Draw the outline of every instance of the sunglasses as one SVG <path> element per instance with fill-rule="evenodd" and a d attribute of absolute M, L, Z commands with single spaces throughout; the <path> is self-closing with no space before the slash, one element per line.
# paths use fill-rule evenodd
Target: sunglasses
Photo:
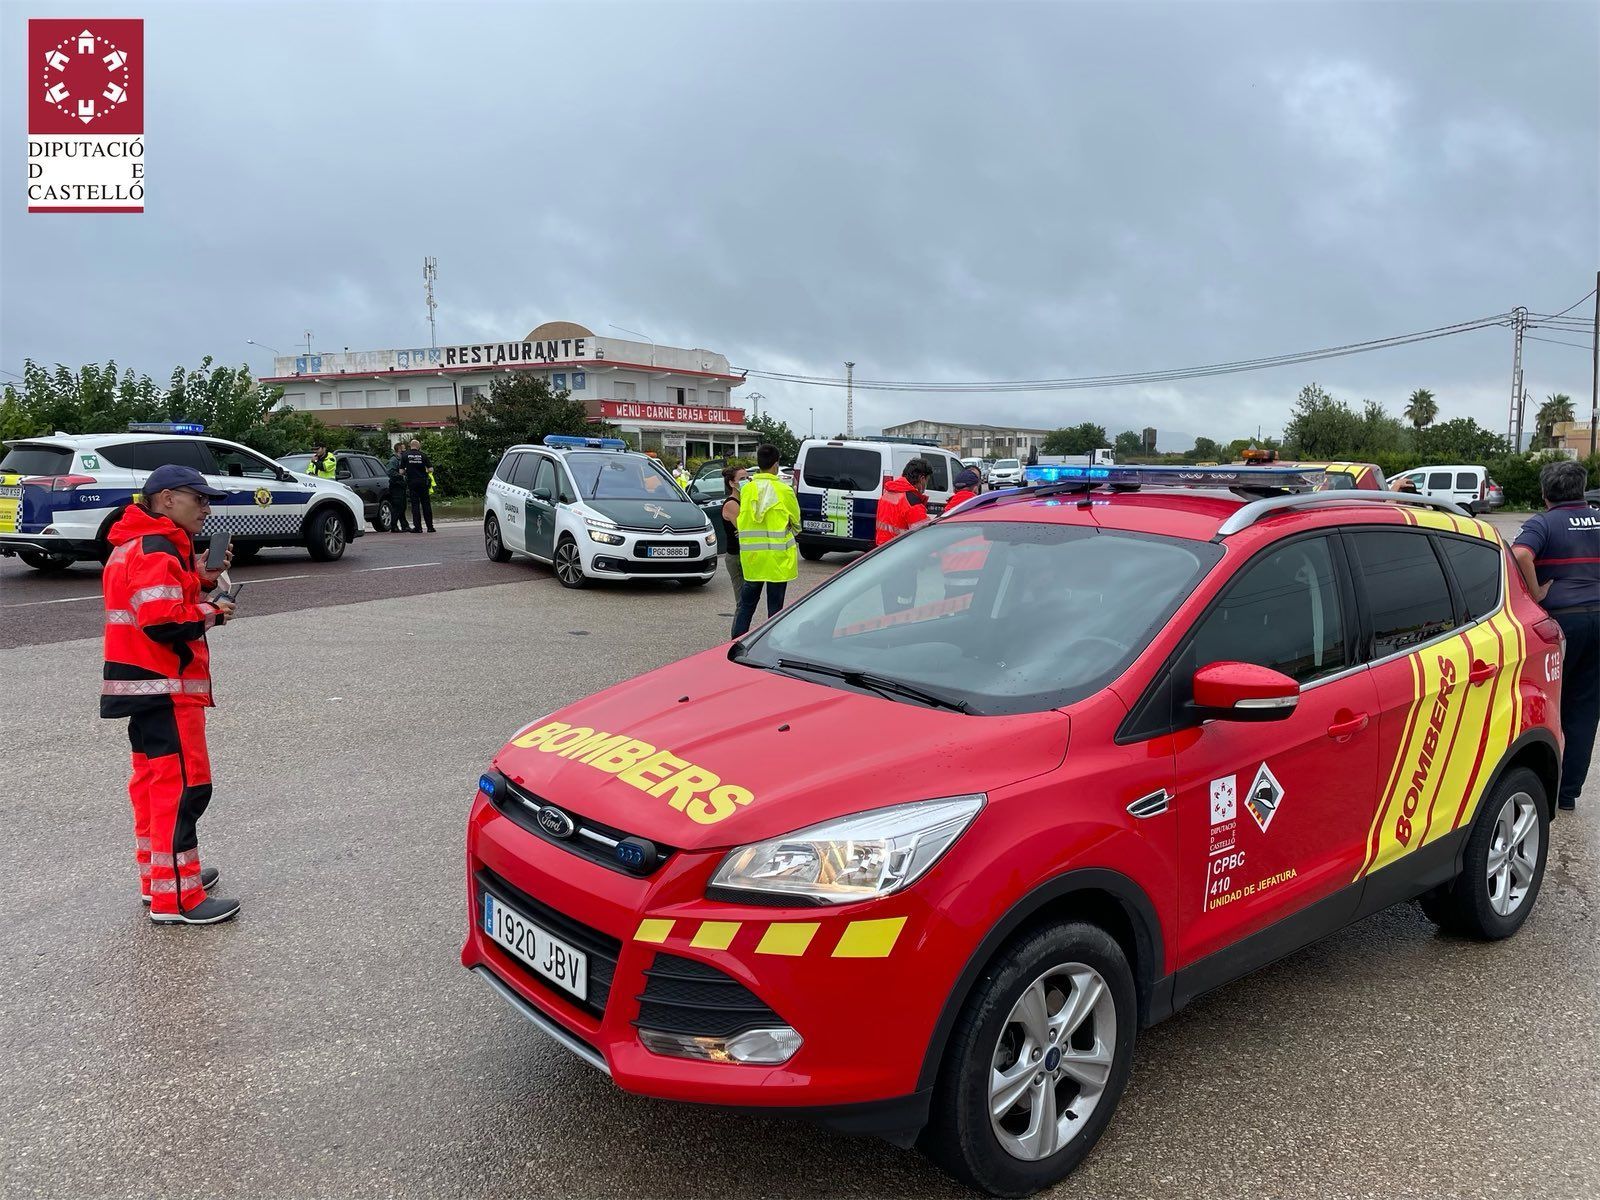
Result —
<path fill-rule="evenodd" d="M 212 504 L 212 499 L 190 489 L 184 488 L 173 489 L 190 497 L 203 507 L 209 508 Z"/>

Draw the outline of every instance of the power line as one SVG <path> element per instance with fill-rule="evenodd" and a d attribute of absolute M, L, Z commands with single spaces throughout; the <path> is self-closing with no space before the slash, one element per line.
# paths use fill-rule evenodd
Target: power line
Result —
<path fill-rule="evenodd" d="M 955 393 L 959 392 L 1048 391 L 1078 390 L 1211 377 L 1329 359 L 1402 346 L 1509 324 L 1512 313 L 1506 312 L 1420 331 L 1313 350 L 1174 369 L 1095 376 L 1015 380 L 993 380 L 960 382 L 867 380 L 849 380 L 857 390 Z M 844 378 L 749 370 L 749 376 L 802 386 L 843 387 L 848 383 Z"/>
<path fill-rule="evenodd" d="M 1587 351 L 1592 348 L 1593 343 L 1576 343 L 1553 339 L 1538 337 L 1532 334 L 1528 334 L 1524 336 L 1529 340 L 1533 340 L 1558 345 L 1569 346 Z"/>
<path fill-rule="evenodd" d="M 1595 295 L 1596 289 L 1592 289 L 1578 300 L 1559 313 L 1551 315 L 1558 316 L 1563 316 Z"/>

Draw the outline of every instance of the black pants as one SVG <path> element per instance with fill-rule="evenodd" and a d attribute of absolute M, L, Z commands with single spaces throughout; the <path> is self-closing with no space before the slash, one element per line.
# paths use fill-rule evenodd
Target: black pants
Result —
<path fill-rule="evenodd" d="M 389 491 L 389 499 L 395 520 L 395 530 L 405 532 L 409 530 L 406 513 L 407 503 L 407 487 L 402 483 L 391 483 Z"/>
<path fill-rule="evenodd" d="M 1566 648 L 1561 681 L 1561 720 L 1565 742 L 1559 797 L 1561 804 L 1571 805 L 1575 803 L 1588 771 L 1600 715 L 1600 608 L 1551 612 L 1551 616 L 1561 625 L 1566 637 Z"/>
<path fill-rule="evenodd" d="M 766 582 L 745 580 L 742 585 L 731 635 L 736 638 L 749 630 L 763 589 L 765 589 L 768 619 L 776 615 L 784 606 L 787 582 Z"/>
<path fill-rule="evenodd" d="M 410 486 L 411 532 L 422 532 L 425 520 L 427 530 L 433 531 L 434 523 L 427 483 L 423 483 L 420 487 Z"/>

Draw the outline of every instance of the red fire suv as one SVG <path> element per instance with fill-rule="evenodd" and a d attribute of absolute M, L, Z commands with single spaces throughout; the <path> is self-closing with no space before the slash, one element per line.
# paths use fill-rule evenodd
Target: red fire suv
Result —
<path fill-rule="evenodd" d="M 1366 491 L 1320 491 L 1305 468 L 1044 467 L 1023 488 L 988 494 L 864 557 L 745 638 L 609 688 L 525 726 L 482 777 L 467 829 L 470 927 L 461 960 L 542 1029 L 631 1092 L 676 1100 L 804 1113 L 835 1126 L 918 1144 L 963 1182 L 998 1195 L 1021 1196 L 1062 1178 L 1094 1147 L 1126 1086 L 1137 1031 L 1211 990 L 1369 913 L 1415 897 L 1438 923 L 1489 940 L 1514 934 L 1535 903 L 1546 861 L 1559 761 L 1560 628 L 1534 604 L 1493 528 L 1443 501 Z"/>

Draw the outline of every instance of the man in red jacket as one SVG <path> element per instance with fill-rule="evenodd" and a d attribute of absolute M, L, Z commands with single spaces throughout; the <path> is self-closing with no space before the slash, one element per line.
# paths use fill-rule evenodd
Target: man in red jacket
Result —
<path fill-rule="evenodd" d="M 168 464 L 152 471 L 145 484 L 142 502 L 129 507 L 108 533 L 112 550 L 103 573 L 105 616 L 101 717 L 128 718 L 133 769 L 129 789 L 133 810 L 141 890 L 156 923 L 211 924 L 236 916 L 239 902 L 206 895 L 218 878 L 217 870 L 200 866 L 196 825 L 211 799 L 212 785 L 205 735 L 205 709 L 213 705 L 206 631 L 230 617 L 234 604 L 224 595 L 207 599 L 221 573 L 196 566 L 192 538 L 200 532 L 214 498 L 226 496 L 192 468 Z"/>
<path fill-rule="evenodd" d="M 931 475 L 931 470 L 926 461 L 920 458 L 913 458 L 906 464 L 901 478 L 886 480 L 876 511 L 876 545 L 882 545 L 910 529 L 927 522 L 929 518 L 926 495 L 922 491 Z"/>

